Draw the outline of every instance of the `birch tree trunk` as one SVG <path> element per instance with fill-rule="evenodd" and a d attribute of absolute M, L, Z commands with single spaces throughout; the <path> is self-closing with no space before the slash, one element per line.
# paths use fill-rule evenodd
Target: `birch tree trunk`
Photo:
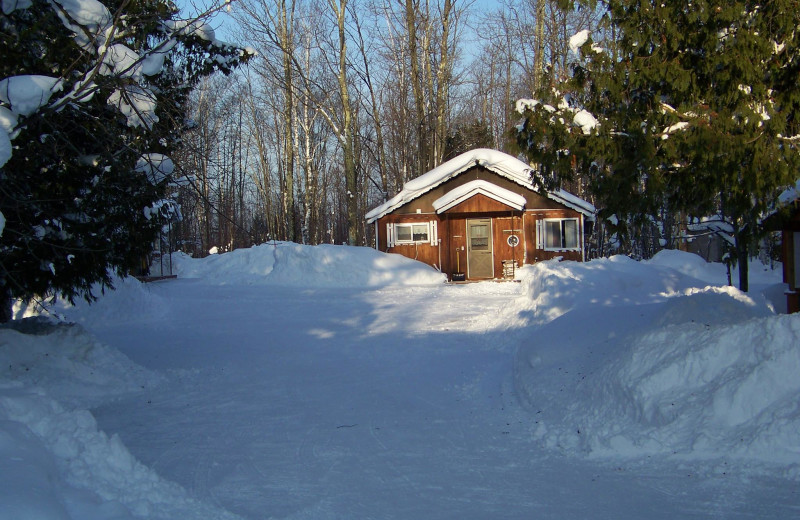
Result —
<path fill-rule="evenodd" d="M 359 193 L 355 155 L 355 147 L 353 131 L 353 108 L 350 100 L 347 73 L 347 45 L 346 14 L 347 0 L 330 0 L 330 4 L 336 16 L 338 28 L 338 69 L 337 78 L 341 97 L 342 123 L 340 142 L 342 148 L 347 202 L 347 226 L 348 244 L 353 245 L 358 245 L 360 241 L 358 210 L 358 197 Z"/>

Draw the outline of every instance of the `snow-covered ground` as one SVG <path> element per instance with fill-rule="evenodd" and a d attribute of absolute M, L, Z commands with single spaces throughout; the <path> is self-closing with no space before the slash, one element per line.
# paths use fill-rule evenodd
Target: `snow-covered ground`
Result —
<path fill-rule="evenodd" d="M 663 252 L 648 263 L 617 257 L 584 263 L 546 262 L 520 270 L 519 283 L 443 284 L 441 275 L 423 264 L 363 248 L 263 245 L 203 259 L 176 258 L 179 279 L 145 285 L 127 279 L 93 306 L 59 304 L 52 310 L 77 324 L 60 326 L 44 319 L 20 320 L 0 334 L 0 519 L 152 519 L 500 518 L 792 518 L 800 515 L 800 317 L 776 314 L 784 304 L 779 272 L 751 266 L 751 294 L 725 287 L 725 269 L 685 253 Z"/>

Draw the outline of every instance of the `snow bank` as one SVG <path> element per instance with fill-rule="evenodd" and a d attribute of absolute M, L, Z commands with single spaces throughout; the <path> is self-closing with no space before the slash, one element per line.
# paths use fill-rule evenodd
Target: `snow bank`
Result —
<path fill-rule="evenodd" d="M 711 324 L 694 322 L 655 330 L 626 343 L 621 360 L 610 365 L 593 377 L 595 390 L 616 400 L 624 414 L 613 428 L 589 429 L 590 442 L 599 450 L 627 445 L 633 452 L 669 450 L 705 456 L 738 456 L 785 464 L 800 464 L 800 368 L 800 316 L 778 316 L 739 323 Z M 595 408 L 594 417 L 601 415 L 604 410 Z"/>
<path fill-rule="evenodd" d="M 648 262 L 635 262 L 620 256 L 586 263 L 544 262 L 525 271 L 523 280 L 532 299 L 528 310 L 520 315 L 539 327 L 529 329 L 516 355 L 514 373 L 516 392 L 534 415 L 532 435 L 545 445 L 568 453 L 604 457 L 670 456 L 679 459 L 722 459 L 757 465 L 780 466 L 789 476 L 800 477 L 800 324 L 800 316 L 776 316 L 761 295 L 749 295 L 721 283 L 707 284 L 709 279 L 725 278 L 724 267 L 706 263 L 699 257 L 686 253 L 668 252 Z M 780 272 L 772 272 L 772 281 L 780 278 Z"/>
<path fill-rule="evenodd" d="M 642 305 L 664 301 L 670 295 L 690 288 L 707 286 L 705 282 L 694 278 L 676 269 L 676 262 L 646 264 L 621 255 L 597 260 L 582 263 L 554 260 L 523 267 L 519 272 L 527 298 L 520 302 L 527 307 L 528 324 L 543 325 L 579 307 L 595 308 L 599 306 Z M 682 252 L 679 257 L 693 256 L 703 262 L 702 258 Z M 683 261 L 694 262 L 693 258 Z"/>
<path fill-rule="evenodd" d="M 122 394 L 139 391 L 144 386 L 152 386 L 160 382 L 160 378 L 135 364 L 119 352 L 99 343 L 79 325 L 58 323 L 43 317 L 37 317 L 11 322 L 15 330 L 10 328 L 0 329 L 0 381 L 13 381 L 46 390 L 47 394 L 57 397 L 61 404 L 71 407 L 92 407 Z"/>
<path fill-rule="evenodd" d="M 169 307 L 162 298 L 152 293 L 147 285 L 132 277 L 123 278 L 113 277 L 114 290 L 107 289 L 103 291 L 97 283 L 92 290 L 98 298 L 97 302 L 91 304 L 82 299 L 76 299 L 74 304 L 59 298 L 53 303 L 47 303 L 44 310 L 36 305 L 23 306 L 19 303 L 14 307 L 16 319 L 44 314 L 50 314 L 59 317 L 66 316 L 69 320 L 78 322 L 88 327 L 99 326 L 106 322 L 156 321 L 168 317 L 170 311 Z"/>
<path fill-rule="evenodd" d="M 283 242 L 265 244 L 199 259 L 194 259 L 185 255 L 176 255 L 174 260 L 180 278 L 200 278 L 219 285 L 254 284 L 323 287 L 375 287 L 397 285 L 424 285 L 441 284 L 446 280 L 444 275 L 427 265 L 399 255 L 382 253 L 370 248 L 335 245 L 308 246 Z"/>
<path fill-rule="evenodd" d="M 0 457 L 4 461 L 0 473 L 0 500 L 3 518 L 26 520 L 96 520 L 143 518 L 228 518 L 232 516 L 191 499 L 182 488 L 164 480 L 133 457 L 117 436 L 109 436 L 98 430 L 96 421 L 87 408 L 161 383 L 161 377 L 135 364 L 119 352 L 99 343 L 80 326 L 56 323 L 42 317 L 12 322 L 13 328 L 0 328 Z"/>

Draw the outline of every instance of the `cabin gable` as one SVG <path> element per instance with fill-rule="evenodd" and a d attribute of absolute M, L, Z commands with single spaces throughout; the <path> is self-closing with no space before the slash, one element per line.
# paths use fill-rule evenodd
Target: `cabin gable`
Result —
<path fill-rule="evenodd" d="M 508 205 L 491 198 L 481 193 L 476 193 L 464 201 L 443 211 L 437 211 L 438 214 L 447 213 L 451 214 L 466 213 L 493 213 L 514 211 L 514 208 Z"/>

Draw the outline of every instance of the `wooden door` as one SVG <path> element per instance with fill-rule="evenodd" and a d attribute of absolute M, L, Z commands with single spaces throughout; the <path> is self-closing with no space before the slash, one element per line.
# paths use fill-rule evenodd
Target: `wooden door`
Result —
<path fill-rule="evenodd" d="M 468 269 L 467 276 L 470 278 L 494 278 L 493 242 L 492 235 L 492 224 L 491 219 L 472 219 L 467 221 L 467 261 Z"/>

